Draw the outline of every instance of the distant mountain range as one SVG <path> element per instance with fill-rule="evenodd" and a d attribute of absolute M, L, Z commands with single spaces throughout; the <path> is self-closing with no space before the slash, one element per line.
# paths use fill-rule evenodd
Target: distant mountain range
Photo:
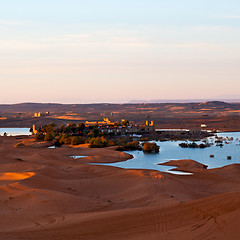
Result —
<path fill-rule="evenodd" d="M 210 101 L 196 100 L 192 99 L 192 100 L 158 100 L 162 102 L 157 102 L 157 100 L 153 101 L 139 101 L 129 103 L 121 104 L 106 103 L 88 104 L 69 104 L 47 103 L 30 103 L 8 104 L 0 104 L 0 112 L 46 112 L 44 111 L 53 112 L 69 112 L 69 111 L 86 113 L 90 112 L 94 113 L 101 112 L 113 112 L 117 111 L 120 112 L 139 111 L 139 109 L 147 109 L 156 108 L 164 110 L 169 107 L 180 107 L 185 109 L 191 109 L 196 108 L 194 109 L 202 108 L 204 105 L 209 107 L 218 108 L 223 108 L 228 107 L 236 109 L 240 109 L 240 100 L 235 102 L 227 101 Z"/>
<path fill-rule="evenodd" d="M 128 103 L 134 103 L 132 104 L 139 103 L 193 103 L 210 102 L 217 101 L 231 103 L 240 103 L 240 99 L 155 99 L 151 100 L 132 100 Z"/>

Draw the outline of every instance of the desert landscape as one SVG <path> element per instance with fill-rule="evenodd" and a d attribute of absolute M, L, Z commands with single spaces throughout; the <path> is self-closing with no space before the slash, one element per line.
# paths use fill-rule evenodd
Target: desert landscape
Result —
<path fill-rule="evenodd" d="M 183 0 L 162 1 L 150 0 L 93 0 L 89 1 L 69 0 L 44 0 L 40 1 L 22 0 L 1 1 L 0 10 L 0 240 L 240 240 L 240 71 L 240 1 L 203 0 L 199 1 Z"/>
<path fill-rule="evenodd" d="M 91 149 L 85 144 L 77 146 L 64 146 L 54 149 L 49 149 L 50 143 L 34 141 L 33 137 L 23 136 L 19 137 L 0 137 L 0 162 L 1 166 L 0 181 L 1 212 L 0 227 L 0 238 L 5 240 L 50 239 L 82 239 L 86 240 L 99 239 L 188 239 L 229 239 L 235 240 L 239 239 L 240 209 L 240 181 L 239 177 L 240 171 L 239 163 L 216 169 L 206 169 L 203 165 L 190 160 L 183 160 L 171 162 L 166 164 L 177 166 L 183 171 L 191 172 L 193 175 L 178 175 L 151 170 L 132 170 L 106 166 L 95 165 L 90 163 L 105 163 L 128 160 L 132 155 L 117 151 L 112 147 L 101 149 Z M 24 143 L 23 147 L 15 147 L 18 142 Z M 87 157 L 76 159 L 71 157 L 77 155 Z"/>

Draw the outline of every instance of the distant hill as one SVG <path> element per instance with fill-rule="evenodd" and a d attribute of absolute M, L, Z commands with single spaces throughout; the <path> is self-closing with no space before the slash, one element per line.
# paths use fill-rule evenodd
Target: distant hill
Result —
<path fill-rule="evenodd" d="M 227 107 L 232 106 L 232 103 L 229 103 L 221 101 L 210 101 L 206 102 L 202 102 L 197 105 L 202 106 L 217 107 Z"/>
<path fill-rule="evenodd" d="M 140 103 L 194 103 L 209 102 L 213 102 L 217 101 L 231 103 L 240 103 L 240 99 L 218 99 L 220 100 L 212 99 L 155 99 L 151 100 L 133 100 L 128 103 L 135 103 L 133 104 Z"/>
<path fill-rule="evenodd" d="M 215 108 L 220 107 L 230 107 L 239 106 L 240 103 L 230 103 L 219 101 L 210 101 L 209 102 L 205 102 L 173 103 L 169 102 L 163 103 L 137 103 L 115 104 L 106 103 L 92 104 L 69 104 L 47 103 L 30 103 L 8 104 L 4 104 L 0 105 L 0 112 L 10 112 L 14 113 L 19 112 L 58 112 L 65 112 L 74 111 L 78 112 L 99 111 L 120 111 L 125 110 L 130 108 L 132 109 L 137 108 L 135 109 L 142 108 L 140 109 L 154 108 L 158 107 L 159 108 L 165 108 L 171 103 L 171 107 L 178 106 L 189 108 L 195 107 L 196 108 L 206 106 Z"/>
<path fill-rule="evenodd" d="M 160 108 L 166 109 L 169 104 L 171 107 L 183 107 L 187 109 L 190 108 L 200 108 L 205 106 L 215 108 L 219 108 L 230 107 L 235 108 L 240 106 L 240 102 L 238 103 L 229 103 L 221 101 L 208 101 L 206 102 L 202 102 L 176 103 L 172 102 L 160 103 L 137 103 L 115 104 L 104 103 L 94 104 L 68 104 L 46 103 L 30 103 L 8 104 L 4 104 L 0 105 L 0 112 L 8 112 L 15 113 L 20 112 L 24 113 L 29 112 L 67 112 L 71 111 L 76 112 L 90 112 L 88 111 L 94 112 L 94 111 L 98 112 L 105 111 L 109 112 L 116 111 L 122 111 L 132 109 L 132 110 L 137 109 L 146 109 L 150 108 L 157 109 L 155 108 L 162 109 Z"/>

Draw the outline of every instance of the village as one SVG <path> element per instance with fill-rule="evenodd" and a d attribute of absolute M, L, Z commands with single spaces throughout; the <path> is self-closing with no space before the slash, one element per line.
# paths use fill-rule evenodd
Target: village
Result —
<path fill-rule="evenodd" d="M 208 127 L 206 124 L 201 124 L 200 126 L 192 127 L 188 129 L 183 129 L 180 127 L 176 129 L 160 129 L 156 128 L 153 120 L 147 115 L 146 118 L 141 124 L 137 124 L 133 121 L 131 121 L 124 119 L 118 120 L 111 118 L 113 115 L 112 113 L 110 117 L 105 117 L 101 113 L 101 120 L 95 121 L 86 120 L 85 122 L 81 122 L 85 127 L 90 128 L 97 128 L 100 132 L 105 133 L 112 133 L 120 135 L 124 135 L 127 134 L 135 136 L 135 137 L 145 135 L 150 135 L 157 134 L 168 138 L 171 137 L 183 138 L 186 137 L 200 138 L 202 137 L 209 136 L 210 133 L 216 131 L 214 130 L 210 131 L 205 129 Z M 45 118 L 50 116 L 50 112 L 37 112 L 32 116 L 35 118 Z M 33 128 L 33 134 L 35 134 L 39 131 L 37 130 L 43 126 L 36 126 L 34 123 Z M 74 123 L 68 123 L 67 126 L 70 124 Z"/>
<path fill-rule="evenodd" d="M 77 123 L 70 123 L 58 126 L 54 123 L 42 126 L 37 126 L 34 124 L 31 130 L 37 141 L 45 141 L 54 142 L 55 146 L 60 146 L 63 144 L 77 145 L 79 144 L 88 143 L 90 147 L 94 148 L 112 146 L 118 146 L 117 150 L 131 150 L 142 149 L 140 142 L 148 142 L 153 140 L 157 141 L 180 140 L 189 140 L 196 141 L 212 135 L 211 131 L 204 130 L 207 126 L 204 124 L 193 129 L 156 129 L 153 121 L 148 115 L 142 124 L 137 124 L 132 121 L 124 119 L 118 120 L 110 119 L 110 117 L 103 117 L 102 120 L 96 121 L 88 121 Z M 34 113 L 35 118 L 50 116 L 50 112 L 42 113 Z M 156 144 L 152 144 L 151 148 L 158 150 Z"/>

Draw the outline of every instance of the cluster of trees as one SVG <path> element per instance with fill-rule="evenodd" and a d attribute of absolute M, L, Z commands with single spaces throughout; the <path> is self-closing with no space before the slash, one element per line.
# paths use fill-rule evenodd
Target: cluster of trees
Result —
<path fill-rule="evenodd" d="M 35 140 L 38 141 L 53 141 L 58 134 L 57 130 L 56 129 L 56 125 L 52 123 L 52 124 L 47 125 L 43 126 L 35 136 Z"/>
<path fill-rule="evenodd" d="M 130 142 L 121 142 L 117 145 L 119 145 L 116 150 L 121 151 L 127 151 L 138 150 L 142 150 L 142 147 L 138 141 L 132 141 Z"/>
<path fill-rule="evenodd" d="M 79 136 L 72 136 L 69 134 L 61 134 L 57 139 L 57 141 L 56 141 L 58 144 L 59 145 L 67 144 L 70 145 L 68 144 L 73 145 L 77 145 L 85 143 L 85 141 L 83 137 Z"/>
<path fill-rule="evenodd" d="M 143 148 L 143 152 L 146 153 L 159 153 L 159 151 L 160 147 L 155 143 L 146 142 L 145 144 L 144 142 Z"/>
<path fill-rule="evenodd" d="M 141 143 L 137 141 L 134 141 L 126 143 L 124 145 L 120 146 L 118 146 L 116 150 L 120 151 L 124 151 L 139 150 L 144 152 L 145 153 L 159 153 L 159 150 L 160 148 L 156 143 L 146 142 L 142 144 L 139 144 Z"/>
<path fill-rule="evenodd" d="M 34 136 L 36 141 L 54 141 L 56 146 L 60 146 L 64 144 L 71 145 L 77 145 L 85 143 L 89 143 L 89 147 L 104 147 L 117 145 L 119 142 L 119 138 L 113 138 L 116 137 L 115 133 L 109 132 L 111 133 L 104 133 L 99 130 L 97 125 L 93 126 L 86 127 L 83 123 L 77 124 L 71 123 L 66 126 L 62 125 L 58 128 L 55 124 L 46 125 L 39 129 L 38 133 Z"/>
<path fill-rule="evenodd" d="M 183 148 L 205 148 L 210 146 L 211 145 L 204 143 L 206 144 L 202 143 L 198 145 L 197 143 L 193 142 L 191 143 L 180 143 L 179 146 Z"/>
<path fill-rule="evenodd" d="M 68 124 L 67 126 L 61 125 L 58 129 L 55 124 L 51 123 L 53 124 L 46 125 L 39 129 L 38 133 L 35 136 L 35 140 L 38 141 L 53 141 L 58 145 L 66 144 L 77 145 L 83 143 L 85 143 L 85 139 L 83 137 L 83 132 L 86 126 L 82 123 L 78 124 L 79 125 L 73 124 Z"/>
<path fill-rule="evenodd" d="M 101 148 L 111 146 L 118 146 L 116 150 L 123 151 L 138 150 L 142 150 L 146 153 L 159 152 L 159 147 L 156 143 L 152 143 L 146 142 L 143 144 L 141 144 L 137 141 L 132 141 L 130 137 L 124 136 L 119 137 L 114 133 L 104 133 L 100 131 L 97 126 L 93 126 L 87 127 L 82 123 L 77 125 L 72 123 L 66 126 L 62 125 L 58 128 L 55 124 L 51 124 L 41 127 L 35 137 L 35 141 L 53 141 L 56 146 L 60 146 L 64 144 L 69 145 L 77 145 L 85 143 L 88 143 L 90 148 Z M 124 124 L 128 124 L 127 120 Z"/>
<path fill-rule="evenodd" d="M 116 144 L 112 141 L 107 139 L 102 136 L 102 137 L 91 138 L 89 141 L 89 147 L 92 148 L 101 148 L 109 146 L 113 146 Z"/>

